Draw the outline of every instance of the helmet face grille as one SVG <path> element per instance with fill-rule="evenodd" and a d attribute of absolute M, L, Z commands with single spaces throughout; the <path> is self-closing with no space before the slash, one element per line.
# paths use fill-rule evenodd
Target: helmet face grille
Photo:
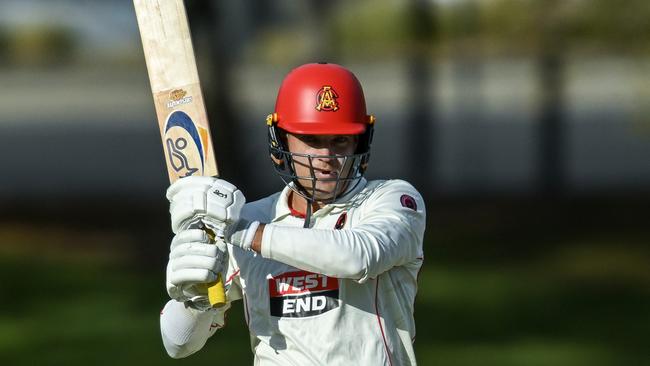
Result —
<path fill-rule="evenodd" d="M 367 160 L 369 156 L 369 151 L 357 154 L 343 155 L 315 155 L 295 153 L 286 150 L 279 146 L 273 146 L 273 144 L 269 144 L 269 153 L 281 163 L 274 162 L 274 168 L 284 183 L 289 185 L 295 192 L 310 201 L 327 202 L 325 203 L 333 202 L 337 198 L 354 189 L 361 179 L 365 168 L 364 164 Z M 333 178 L 325 178 L 317 177 L 313 162 L 318 159 L 336 159 L 341 162 L 340 166 L 335 174 Z M 300 164 L 308 168 L 309 175 L 298 176 L 296 166 L 297 160 L 302 162 Z M 326 182 L 335 182 L 334 188 L 330 191 L 318 190 L 319 183 L 324 183 Z"/>

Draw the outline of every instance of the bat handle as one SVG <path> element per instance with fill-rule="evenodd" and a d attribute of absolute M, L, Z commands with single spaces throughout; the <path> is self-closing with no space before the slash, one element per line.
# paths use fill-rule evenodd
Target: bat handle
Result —
<path fill-rule="evenodd" d="M 208 295 L 208 299 L 210 304 L 213 308 L 218 308 L 224 306 L 226 303 L 226 299 L 225 288 L 222 275 L 221 273 L 217 273 L 217 277 L 216 281 L 211 283 L 207 284 Z M 216 233 L 210 229 L 202 225 L 201 229 L 205 231 L 213 242 L 215 241 L 217 236 L 222 237 L 224 233 Z"/>
<path fill-rule="evenodd" d="M 208 284 L 208 297 L 210 304 L 213 308 L 218 308 L 224 306 L 226 303 L 226 298 L 225 289 L 221 273 L 217 273 L 217 279 L 215 282 Z"/>

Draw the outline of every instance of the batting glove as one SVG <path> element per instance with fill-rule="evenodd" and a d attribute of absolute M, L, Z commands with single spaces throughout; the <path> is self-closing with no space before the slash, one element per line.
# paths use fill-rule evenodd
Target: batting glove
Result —
<path fill-rule="evenodd" d="M 197 308 L 210 308 L 207 289 L 209 284 L 217 280 L 217 273 L 223 272 L 227 258 L 227 249 L 224 241 L 217 239 L 216 243 L 212 243 L 207 233 L 199 229 L 180 231 L 173 239 L 171 243 L 169 261 L 167 267 L 166 289 L 171 298 L 181 302 L 190 301 Z"/>
<path fill-rule="evenodd" d="M 210 177 L 190 176 L 178 180 L 168 188 L 166 196 L 170 203 L 170 212 L 173 232 L 177 233 L 182 230 L 192 227 L 198 227 L 204 224 L 215 231 L 219 236 L 223 236 L 228 226 L 235 224 L 239 219 L 241 210 L 245 203 L 245 198 L 242 192 L 229 182 L 216 178 Z"/>

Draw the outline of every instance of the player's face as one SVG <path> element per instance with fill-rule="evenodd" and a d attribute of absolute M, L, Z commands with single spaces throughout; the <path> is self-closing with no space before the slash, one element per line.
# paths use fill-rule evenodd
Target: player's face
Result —
<path fill-rule="evenodd" d="M 337 185 L 338 178 L 347 178 L 350 172 L 353 159 L 346 159 L 345 156 L 354 154 L 357 147 L 358 139 L 357 135 L 299 135 L 287 134 L 287 144 L 290 152 L 312 156 L 311 160 L 308 156 L 293 155 L 294 169 L 298 177 L 312 177 L 312 170 L 316 180 L 313 184 L 311 179 L 298 179 L 301 185 L 310 193 L 314 187 L 314 199 L 326 199 L 339 194 L 346 188 L 346 182 L 342 181 Z"/>

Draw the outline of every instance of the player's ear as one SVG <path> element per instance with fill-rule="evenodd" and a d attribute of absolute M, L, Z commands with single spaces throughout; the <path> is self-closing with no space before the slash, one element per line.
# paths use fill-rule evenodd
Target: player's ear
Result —
<path fill-rule="evenodd" d="M 280 169 L 283 169 L 285 160 L 281 158 L 279 158 L 276 156 L 281 154 L 273 154 L 272 152 L 271 157 L 271 159 L 276 166 Z"/>
<path fill-rule="evenodd" d="M 359 147 L 360 142 L 360 138 L 359 135 L 353 135 L 354 141 L 354 143 L 355 149 L 353 150 L 357 151 Z"/>
<path fill-rule="evenodd" d="M 278 136 L 280 143 L 280 145 L 283 149 L 288 151 L 288 137 L 287 137 L 289 133 L 287 131 L 280 129 L 278 129 Z"/>
<path fill-rule="evenodd" d="M 279 168 L 284 169 L 286 163 L 289 157 L 286 152 L 289 151 L 287 139 L 287 132 L 281 129 L 276 128 L 280 151 L 279 157 L 277 157 L 277 162 L 272 158 Z"/>

